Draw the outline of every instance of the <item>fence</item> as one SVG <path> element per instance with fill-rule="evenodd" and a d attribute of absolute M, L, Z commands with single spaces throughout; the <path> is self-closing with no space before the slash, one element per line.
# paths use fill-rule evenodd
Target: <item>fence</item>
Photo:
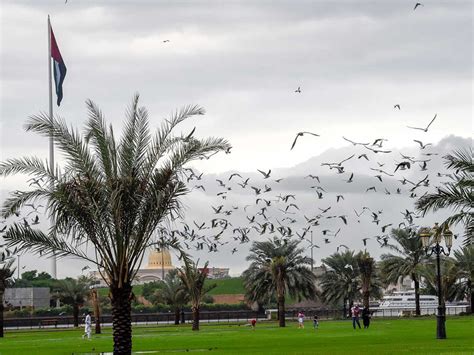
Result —
<path fill-rule="evenodd" d="M 344 314 L 343 310 L 325 309 L 309 309 L 301 308 L 303 309 L 288 310 L 285 315 L 286 318 L 296 319 L 296 315 L 300 310 L 304 311 L 306 317 L 312 317 L 317 314 L 319 319 L 343 319 L 349 316 Z M 397 317 L 415 315 L 415 308 L 380 309 L 380 308 L 375 307 L 370 309 L 372 317 Z M 446 306 L 446 316 L 451 316 L 460 314 L 468 311 L 468 306 Z M 437 315 L 437 307 L 432 307 L 430 308 L 421 308 L 421 315 Z"/>
<path fill-rule="evenodd" d="M 49 316 L 43 317 L 4 318 L 4 328 L 11 329 L 30 329 L 43 327 L 46 328 L 66 328 L 73 327 L 73 316 Z M 266 320 L 270 318 L 265 314 L 246 310 L 242 311 L 200 311 L 200 323 L 228 323 L 247 322 L 252 319 Z M 174 313 L 153 313 L 148 314 L 132 314 L 131 318 L 134 325 L 169 325 L 174 324 L 175 318 Z M 308 320 L 316 314 L 320 320 L 331 319 L 344 319 L 343 311 L 334 309 L 303 309 L 306 317 Z M 414 309 L 383 309 L 373 308 L 371 311 L 373 317 L 399 317 L 414 314 Z M 468 306 L 450 306 L 446 308 L 446 316 L 456 315 L 467 311 Z M 112 315 L 102 315 L 100 319 L 101 324 L 107 326 L 112 324 Z M 297 310 L 288 309 L 284 316 L 288 319 L 296 319 Z M 422 315 L 432 315 L 437 313 L 437 308 L 422 308 Z M 192 321 L 192 312 L 185 312 L 184 315 L 185 322 L 188 323 Z M 83 317 L 80 317 L 80 323 L 83 322 Z M 276 311 L 272 309 L 270 313 Z"/>
<path fill-rule="evenodd" d="M 34 317 L 12 318 L 4 318 L 4 328 L 14 329 L 53 328 L 57 327 L 64 328 L 73 327 L 73 316 L 48 316 L 46 317 Z M 265 319 L 265 315 L 252 311 L 242 311 L 200 311 L 200 323 L 220 323 L 243 322 L 247 322 L 251 319 Z M 132 314 L 131 318 L 134 325 L 170 325 L 175 323 L 175 314 L 168 313 Z M 102 315 L 100 319 L 101 324 L 106 326 L 112 324 L 112 315 Z M 187 324 L 192 321 L 192 312 L 184 312 L 184 319 Z M 83 323 L 83 316 L 81 316 L 78 322 Z"/>

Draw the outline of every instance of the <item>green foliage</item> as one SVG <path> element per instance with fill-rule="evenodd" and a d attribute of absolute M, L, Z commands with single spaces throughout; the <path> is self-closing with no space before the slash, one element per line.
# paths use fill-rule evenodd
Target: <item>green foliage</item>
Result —
<path fill-rule="evenodd" d="M 155 292 L 155 296 L 158 302 L 162 302 L 172 307 L 175 311 L 181 308 L 190 300 L 190 296 L 186 286 L 185 285 L 179 275 L 179 271 L 175 269 L 168 272 L 163 281 L 160 282 L 160 287 Z M 207 302 L 205 300 L 206 295 L 204 295 L 202 299 L 203 302 Z"/>
<path fill-rule="evenodd" d="M 140 295 L 144 297 L 145 299 L 153 304 L 159 303 L 158 302 L 158 298 L 156 294 L 156 292 L 160 289 L 162 285 L 160 282 L 156 281 L 154 282 L 150 282 L 143 284 L 141 288 L 134 286 L 133 291 L 135 295 L 136 296 Z M 141 291 L 141 293 L 140 294 L 136 291 Z"/>
<path fill-rule="evenodd" d="M 386 284 L 395 283 L 402 280 L 406 277 L 410 277 L 415 285 L 415 298 L 418 299 L 419 292 L 419 286 L 421 279 L 426 273 L 425 263 L 429 260 L 423 247 L 420 239 L 417 235 L 415 230 L 409 229 L 393 229 L 391 232 L 391 237 L 398 244 L 388 244 L 383 246 L 395 252 L 397 254 L 383 254 L 381 257 L 381 272 L 382 278 Z M 419 302 L 416 302 L 416 314 L 421 315 Z"/>
<path fill-rule="evenodd" d="M 249 268 L 243 272 L 244 286 L 246 290 L 246 295 L 249 300 L 264 303 L 269 302 L 275 295 L 285 297 L 287 294 L 299 300 L 306 298 L 312 299 L 316 296 L 315 281 L 315 277 L 309 268 L 311 264 L 311 259 L 303 255 L 304 249 L 298 247 L 300 242 L 295 240 L 283 241 L 275 238 L 266 241 L 253 243 L 247 260 L 251 262 Z"/>
<path fill-rule="evenodd" d="M 83 276 L 77 279 L 67 278 L 62 280 L 58 280 L 56 286 L 59 291 L 60 295 L 60 299 L 63 303 L 71 305 L 82 305 L 90 294 L 90 290 L 91 280 Z"/>
<path fill-rule="evenodd" d="M 203 301 L 204 296 L 211 290 L 217 286 L 214 283 L 210 284 L 206 284 L 207 274 L 206 270 L 208 265 L 207 261 L 202 268 L 199 268 L 197 263 L 195 263 L 188 259 L 184 259 L 184 266 L 178 270 L 178 276 L 182 283 L 183 287 L 187 294 L 186 298 L 191 302 L 192 309 L 199 309 Z"/>
<path fill-rule="evenodd" d="M 214 303 L 214 299 L 211 295 L 207 294 L 205 295 L 204 296 L 202 300 L 203 303 L 208 304 L 212 304 Z"/>
<path fill-rule="evenodd" d="M 416 203 L 417 209 L 423 213 L 423 215 L 431 211 L 435 212 L 440 209 L 450 209 L 455 213 L 443 222 L 442 229 L 445 226 L 455 225 L 459 223 L 463 224 L 465 228 L 465 246 L 474 243 L 472 239 L 474 234 L 474 214 L 473 210 L 474 202 L 474 173 L 473 152 L 472 148 L 454 151 L 453 153 L 444 156 L 446 167 L 453 171 L 448 182 L 444 182 L 442 186 L 437 187 L 437 193 L 423 195 Z"/>
<path fill-rule="evenodd" d="M 350 303 L 356 298 L 360 296 L 360 284 L 358 279 L 359 275 L 357 259 L 356 258 L 353 251 L 346 251 L 343 253 L 335 253 L 326 258 L 322 259 L 323 264 L 328 268 L 326 272 L 321 275 L 320 282 L 320 286 L 322 290 L 321 296 L 325 302 L 335 305 Z"/>
<path fill-rule="evenodd" d="M 17 288 L 36 287 L 48 287 L 52 290 L 54 289 L 57 280 L 53 279 L 49 273 L 43 272 L 38 273 L 37 270 L 31 270 L 22 273 L 20 279 L 16 279 L 13 287 Z"/>

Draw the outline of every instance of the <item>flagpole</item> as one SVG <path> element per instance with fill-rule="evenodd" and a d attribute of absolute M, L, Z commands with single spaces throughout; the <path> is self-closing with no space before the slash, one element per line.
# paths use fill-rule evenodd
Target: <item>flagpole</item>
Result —
<path fill-rule="evenodd" d="M 49 92 L 49 116 L 51 123 L 53 120 L 53 109 L 52 86 L 52 79 L 51 56 L 51 28 L 50 17 L 48 14 L 48 70 Z M 51 131 L 49 142 L 49 148 L 50 170 L 54 173 L 54 144 L 53 135 Z M 52 278 L 57 279 L 57 264 L 56 257 L 53 253 L 51 260 L 51 274 Z M 53 222 L 51 218 L 50 222 L 51 226 Z"/>

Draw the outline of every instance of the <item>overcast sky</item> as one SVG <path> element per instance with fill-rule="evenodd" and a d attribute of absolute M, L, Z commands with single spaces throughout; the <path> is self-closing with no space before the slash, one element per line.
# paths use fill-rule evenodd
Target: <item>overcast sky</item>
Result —
<path fill-rule="evenodd" d="M 207 174 L 220 174 L 231 170 L 255 174 L 257 169 L 278 171 L 284 177 L 295 176 L 282 191 L 300 190 L 302 204 L 310 204 L 314 194 L 301 180 L 304 173 L 329 174 L 324 186 L 332 186 L 335 194 L 348 185 L 339 183 L 342 177 L 320 167 L 320 159 L 344 157 L 352 148 L 341 136 L 364 142 L 381 137 L 388 138 L 385 147 L 396 151 L 420 153 L 414 139 L 435 143 L 441 155 L 455 144 L 469 145 L 472 132 L 472 54 L 473 10 L 471 1 L 426 1 L 413 12 L 414 1 L 254 1 L 214 2 L 100 1 L 1 1 L 1 94 L 0 159 L 33 154 L 47 158 L 48 141 L 23 130 L 26 117 L 48 109 L 47 54 L 47 14 L 51 15 L 52 26 L 68 71 L 64 86 L 64 97 L 61 107 L 55 111 L 76 127 L 82 126 L 86 118 L 84 101 L 89 98 L 97 102 L 117 131 L 121 126 L 125 109 L 135 92 L 141 92 L 142 104 L 149 108 L 152 126 L 156 126 L 173 110 L 187 104 L 200 104 L 206 109 L 207 115 L 191 120 L 181 128 L 186 131 L 197 125 L 196 136 L 223 136 L 233 144 L 232 155 L 219 155 L 192 166 Z M 193 192 L 187 206 L 187 219 L 211 219 L 204 212 L 211 200 L 208 194 Z M 244 251 L 231 255 L 229 251 L 210 255 L 216 266 L 229 265 L 236 274 L 245 268 Z M 413 208 L 413 199 L 393 204 L 385 218 L 393 223 L 400 218 L 398 208 Z M 0 180 L 2 193 L 26 185 L 17 177 Z M 78 274 L 78 264 L 60 261 L 59 276 Z M 313 131 L 322 137 L 301 137 L 293 151 L 289 149 L 296 133 L 301 130 Z M 340 212 L 347 214 L 367 197 L 355 192 L 354 197 Z M 427 133 L 407 129 L 407 125 L 425 127 L 436 113 L 437 118 Z M 48 264 L 25 255 L 27 266 L 48 268 Z M 318 250 L 318 259 L 335 251 L 331 244 Z M 393 172 L 393 161 L 401 158 L 394 153 L 385 159 Z M 382 205 L 394 197 L 382 193 L 377 197 Z M 348 164 L 349 170 L 370 172 L 356 164 Z M 442 162 L 433 162 L 433 174 Z M 340 243 L 351 244 L 348 235 Z M 234 194 L 246 199 L 246 193 Z"/>

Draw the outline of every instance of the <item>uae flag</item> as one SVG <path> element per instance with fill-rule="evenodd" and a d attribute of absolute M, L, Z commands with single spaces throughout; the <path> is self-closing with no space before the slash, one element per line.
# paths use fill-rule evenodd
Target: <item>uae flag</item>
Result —
<path fill-rule="evenodd" d="M 66 75 L 67 69 L 63 60 L 56 41 L 52 28 L 51 29 L 51 56 L 53 60 L 53 72 L 55 84 L 55 88 L 57 97 L 57 104 L 59 107 L 63 97 L 63 91 L 62 86 Z"/>

